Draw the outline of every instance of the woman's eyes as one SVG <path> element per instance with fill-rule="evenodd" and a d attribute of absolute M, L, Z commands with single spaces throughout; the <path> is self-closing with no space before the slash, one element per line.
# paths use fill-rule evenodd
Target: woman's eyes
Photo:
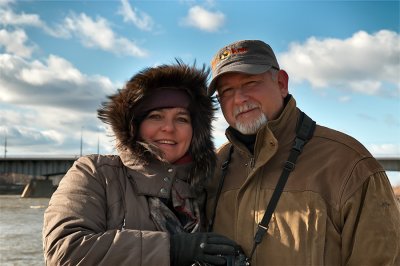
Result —
<path fill-rule="evenodd" d="M 175 119 L 179 122 L 184 123 L 190 123 L 191 121 L 189 116 L 179 116 Z"/>
<path fill-rule="evenodd" d="M 162 120 L 167 118 L 163 115 L 164 114 L 153 112 L 155 113 L 150 113 L 146 118 L 146 119 L 151 120 L 158 120 L 156 121 Z M 175 117 L 174 120 L 180 123 L 191 123 L 191 119 L 189 115 L 179 115 Z"/>
<path fill-rule="evenodd" d="M 151 113 L 145 118 L 148 119 L 153 119 L 155 120 L 160 119 L 163 117 L 159 114 L 155 113 Z"/>

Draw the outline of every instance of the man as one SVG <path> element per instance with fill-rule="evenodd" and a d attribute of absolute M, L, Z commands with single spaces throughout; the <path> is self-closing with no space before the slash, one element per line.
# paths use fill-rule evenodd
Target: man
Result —
<path fill-rule="evenodd" d="M 304 146 L 295 163 L 285 163 L 293 153 L 292 149 L 296 135 L 296 128 L 300 126 L 301 111 L 296 107 L 296 101 L 288 92 L 288 74 L 280 68 L 273 51 L 269 45 L 257 40 L 246 40 L 233 43 L 219 50 L 212 60 L 212 79 L 208 90 L 209 96 L 216 92 L 223 114 L 229 125 L 226 134 L 229 141 L 217 151 L 219 161 L 216 175 L 208 187 L 209 192 L 207 214 L 213 222 L 213 231 L 225 235 L 238 243 L 247 257 L 251 257 L 251 265 L 400 265 L 400 209 L 384 169 L 360 143 L 351 137 L 323 126 L 316 125 L 311 138 Z M 290 174 L 278 199 L 271 218 L 266 225 L 258 226 L 261 221 L 285 166 Z M 258 239 L 262 242 L 254 246 L 254 236 L 259 228 L 266 234 Z M 227 175 L 223 178 L 221 167 L 225 163 Z M 222 184 L 220 193 L 218 193 L 218 184 Z"/>

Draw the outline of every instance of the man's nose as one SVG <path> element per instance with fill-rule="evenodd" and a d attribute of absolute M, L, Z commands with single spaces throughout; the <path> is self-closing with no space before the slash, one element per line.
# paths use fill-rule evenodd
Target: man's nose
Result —
<path fill-rule="evenodd" d="M 238 88 L 234 90 L 234 96 L 233 94 L 234 103 L 239 104 L 244 102 L 248 100 L 248 96 L 244 91 L 242 88 Z"/>

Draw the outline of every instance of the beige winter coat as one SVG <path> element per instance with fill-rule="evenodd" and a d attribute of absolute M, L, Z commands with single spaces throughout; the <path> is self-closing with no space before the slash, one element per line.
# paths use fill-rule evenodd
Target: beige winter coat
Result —
<path fill-rule="evenodd" d="M 43 240 L 46 265 L 105 265 L 110 266 L 131 265 L 170 265 L 170 242 L 168 234 L 158 230 L 149 213 L 148 197 L 169 198 L 172 184 L 183 198 L 196 198 L 198 205 L 204 204 L 204 181 L 213 175 L 216 158 L 211 135 L 211 123 L 214 114 L 213 102 L 206 94 L 208 71 L 205 67 L 198 69 L 178 61 L 173 65 L 162 65 L 140 71 L 131 78 L 122 89 L 111 95 L 98 111 L 99 118 L 111 126 L 116 140 L 116 146 L 119 156 L 92 156 L 80 158 L 63 178 L 57 190 L 53 195 L 44 216 Z M 143 115 L 135 107 L 140 106 L 147 97 L 151 98 L 153 92 L 165 87 L 172 87 L 186 91 L 190 98 L 189 109 L 193 131 L 192 140 L 188 151 L 192 162 L 183 166 L 171 165 L 156 159 L 158 154 L 148 143 L 142 143 L 138 135 L 139 127 Z"/>
<path fill-rule="evenodd" d="M 286 185 L 262 242 L 257 248 L 252 262 L 252 266 L 281 265 L 400 265 L 400 212 L 390 184 L 384 170 L 365 148 L 358 142 L 349 136 L 321 126 L 317 126 L 314 136 L 306 145 Z M 292 98 L 279 118 L 273 121 L 259 131 L 256 141 L 254 156 L 228 132 L 227 137 L 233 143 L 234 149 L 217 208 L 214 231 L 230 237 L 243 247 L 245 253 L 249 255 L 258 223 L 260 222 L 287 159 L 294 140 L 296 123 L 299 113 L 294 99 Z M 216 175 L 209 187 L 208 216 L 215 201 L 215 191 L 221 175 L 221 170 L 216 170 Z M 230 144 L 225 144 L 218 152 L 219 162 L 217 168 L 226 160 Z"/>
<path fill-rule="evenodd" d="M 80 158 L 68 172 L 53 195 L 45 214 L 44 227 L 44 245 L 46 265 L 170 265 L 169 243 L 169 237 L 167 233 L 158 231 L 150 216 L 147 199 L 148 196 L 168 198 L 171 186 L 174 182 L 179 194 L 194 197 L 186 180 L 188 174 L 188 166 L 174 166 L 156 160 L 147 166 L 138 164 L 126 154 L 121 157 L 117 156 L 92 156 Z"/>

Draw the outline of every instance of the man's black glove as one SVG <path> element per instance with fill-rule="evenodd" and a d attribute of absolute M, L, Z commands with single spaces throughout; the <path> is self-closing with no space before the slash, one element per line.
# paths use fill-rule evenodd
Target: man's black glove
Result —
<path fill-rule="evenodd" d="M 223 256 L 235 254 L 235 250 L 238 245 L 230 239 L 221 235 L 214 233 L 182 233 L 180 234 L 172 235 L 170 239 L 170 247 L 171 265 L 178 266 L 185 266 L 190 265 L 196 261 L 199 262 L 208 263 L 214 265 L 225 265 L 226 261 Z"/>

